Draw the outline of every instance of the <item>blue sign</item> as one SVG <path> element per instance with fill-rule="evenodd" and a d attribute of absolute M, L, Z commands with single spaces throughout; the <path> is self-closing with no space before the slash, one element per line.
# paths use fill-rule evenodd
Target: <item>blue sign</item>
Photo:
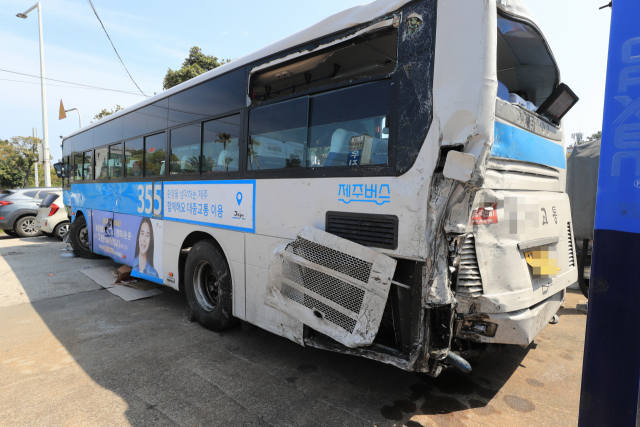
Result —
<path fill-rule="evenodd" d="M 164 219 L 169 220 L 216 227 L 232 230 L 255 233 L 255 180 L 217 180 L 215 181 L 191 181 L 183 182 L 173 181 L 164 183 Z"/>
<path fill-rule="evenodd" d="M 640 258 L 640 127 L 640 15 L 640 0 L 613 0 L 612 8 L 602 140 L 600 157 L 594 239 L 593 259 L 590 284 L 579 421 L 580 427 L 623 426 L 636 426 L 636 420 L 640 387 L 640 329 L 638 325 L 638 304 L 640 300 L 640 281 L 635 268 Z"/>

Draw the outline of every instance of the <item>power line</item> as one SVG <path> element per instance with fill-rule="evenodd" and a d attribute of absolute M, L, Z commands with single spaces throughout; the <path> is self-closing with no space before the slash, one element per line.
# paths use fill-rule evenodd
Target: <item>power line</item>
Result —
<path fill-rule="evenodd" d="M 139 94 L 132 92 L 117 90 L 99 87 L 88 85 L 82 84 L 66 81 L 50 78 L 45 78 L 45 80 L 49 80 L 64 83 L 71 84 L 88 88 L 103 90 L 107 91 L 111 91 L 130 94 L 134 95 L 139 96 Z M 15 74 L 27 76 L 36 78 L 40 79 L 40 76 L 33 75 L 25 73 L 18 72 L 4 69 L 0 69 L 0 71 Z"/>
<path fill-rule="evenodd" d="M 137 93 L 121 91 L 108 89 L 97 88 L 89 87 L 60 85 L 52 84 L 48 84 L 47 87 L 60 87 L 77 89 L 94 90 L 104 90 L 118 92 L 126 94 L 129 94 L 137 96 L 142 96 Z M 0 81 L 5 81 L 22 83 L 39 85 L 42 83 L 36 82 L 29 82 L 17 80 L 7 79 L 0 78 Z"/>
<path fill-rule="evenodd" d="M 94 6 L 92 2 L 92 0 L 87 0 L 95 14 L 101 25 L 111 44 L 123 67 L 131 79 L 138 89 L 144 96 L 148 98 L 148 97 L 139 87 L 129 72 L 124 63 L 111 39 Z"/>

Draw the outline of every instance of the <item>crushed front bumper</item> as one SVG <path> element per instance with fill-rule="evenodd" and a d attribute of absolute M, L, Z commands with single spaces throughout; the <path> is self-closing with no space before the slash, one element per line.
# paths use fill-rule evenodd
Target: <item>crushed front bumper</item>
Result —
<path fill-rule="evenodd" d="M 454 328 L 454 337 L 481 343 L 512 344 L 528 346 L 547 324 L 552 317 L 556 314 L 565 298 L 565 289 L 531 307 L 506 313 L 477 313 L 460 316 L 456 318 Z"/>

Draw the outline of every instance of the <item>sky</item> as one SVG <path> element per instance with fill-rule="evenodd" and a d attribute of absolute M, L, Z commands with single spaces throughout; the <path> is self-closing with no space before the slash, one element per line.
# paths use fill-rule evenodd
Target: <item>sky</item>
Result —
<path fill-rule="evenodd" d="M 140 88 L 148 95 L 161 92 L 163 79 L 168 68 L 179 69 L 191 46 L 198 46 L 206 53 L 223 59 L 240 57 L 309 26 L 332 14 L 362 3 L 367 0 L 323 0 L 319 2 L 301 2 L 297 0 L 252 0 L 232 1 L 158 0 L 151 2 L 113 0 L 92 0 L 123 61 Z M 104 108 L 131 106 L 145 99 L 125 72 L 87 0 L 41 0 L 42 6 L 45 67 L 45 77 L 131 93 L 78 88 L 62 82 L 48 81 L 46 90 L 50 150 L 54 162 L 61 158 L 60 137 L 76 130 L 79 126 L 77 112 L 69 112 L 64 120 L 57 119 L 61 99 L 66 109 L 79 108 L 85 126 Z M 610 15 L 610 9 L 598 10 L 606 0 L 525 0 L 538 22 L 553 51 L 560 68 L 562 81 L 570 86 L 581 100 L 565 117 L 565 144 L 571 145 L 571 133 L 582 132 L 586 136 L 601 130 L 603 108 Z M 34 0 L 5 0 L 0 3 L 0 69 L 37 76 L 33 77 L 0 71 L 0 140 L 15 136 L 31 136 L 33 126 L 42 138 L 42 115 L 39 76 L 40 72 L 37 12 L 33 10 L 26 20 L 15 17 L 33 5 Z"/>

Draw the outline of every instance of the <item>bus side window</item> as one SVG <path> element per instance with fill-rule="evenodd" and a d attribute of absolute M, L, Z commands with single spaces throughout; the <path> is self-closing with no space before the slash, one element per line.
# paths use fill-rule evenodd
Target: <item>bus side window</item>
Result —
<path fill-rule="evenodd" d="M 75 181 L 82 181 L 83 179 L 83 153 L 81 152 L 79 153 L 75 153 L 74 156 L 74 169 Z"/>
<path fill-rule="evenodd" d="M 136 139 L 125 142 L 125 164 L 126 166 L 125 177 L 138 177 L 142 176 L 143 159 L 144 151 L 144 138 L 138 138 Z"/>
<path fill-rule="evenodd" d="M 308 96 L 258 108 L 250 111 L 249 124 L 250 139 L 248 146 L 248 170 L 278 169 L 296 167 L 305 167 L 307 136 L 308 104 Z"/>
<path fill-rule="evenodd" d="M 144 159 L 145 171 L 144 176 L 157 176 L 161 175 L 161 171 L 165 161 L 165 155 L 166 137 L 164 132 L 162 133 L 150 136 L 144 138 L 145 142 L 145 150 Z"/>
<path fill-rule="evenodd" d="M 72 168 L 73 164 L 72 162 L 73 156 L 67 156 L 63 158 L 64 167 L 64 171 L 68 171 L 67 173 L 63 175 L 63 188 L 65 189 L 69 189 L 70 187 L 71 182 L 73 182 L 73 170 Z"/>
<path fill-rule="evenodd" d="M 201 129 L 200 123 L 171 130 L 170 151 L 170 174 L 186 174 L 199 173 L 200 153 Z"/>
<path fill-rule="evenodd" d="M 92 175 L 93 169 L 93 150 L 89 150 L 84 153 L 84 157 L 83 161 L 84 169 L 83 174 L 84 180 L 91 180 L 93 179 Z"/>
<path fill-rule="evenodd" d="M 108 170 L 108 160 L 107 162 L 108 155 L 108 151 L 109 151 L 108 147 L 104 147 L 95 149 L 95 175 L 96 179 L 109 179 Z"/>
<path fill-rule="evenodd" d="M 202 173 L 218 171 L 238 171 L 239 167 L 239 148 L 240 116 L 238 114 L 231 116 L 203 123 L 203 141 L 201 169 Z"/>
<path fill-rule="evenodd" d="M 123 144 L 121 143 L 119 144 L 109 146 L 109 160 L 108 158 L 109 174 L 110 178 L 122 178 L 122 150 Z"/>
<path fill-rule="evenodd" d="M 310 167 L 375 165 L 387 165 L 388 156 L 389 132 L 387 118 L 389 114 L 391 98 L 391 80 L 384 80 L 311 97 L 309 156 L 308 162 Z"/>

